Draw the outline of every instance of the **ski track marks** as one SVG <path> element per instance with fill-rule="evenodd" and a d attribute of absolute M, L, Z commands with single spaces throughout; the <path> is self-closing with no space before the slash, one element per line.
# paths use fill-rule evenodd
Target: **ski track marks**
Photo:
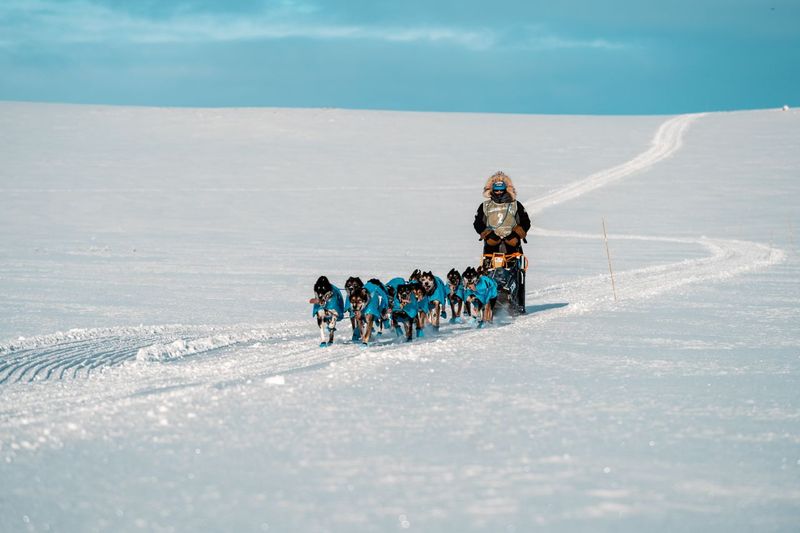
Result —
<path fill-rule="evenodd" d="M 92 376 L 110 367 L 126 366 L 135 370 L 157 366 L 159 378 L 145 379 L 137 388 L 116 393 L 130 396 L 143 395 L 174 389 L 176 381 L 186 383 L 187 377 L 179 365 L 192 355 L 191 386 L 199 382 L 219 387 L 256 378 L 317 368 L 366 353 L 341 340 L 349 328 L 341 327 L 338 344 L 323 350 L 316 346 L 317 335 L 309 320 L 271 325 L 205 326 L 158 326 L 131 328 L 82 329 L 14 341 L 0 346 L 0 391 L 14 384 Z M 643 235 L 611 235 L 609 239 L 636 240 L 699 245 L 709 250 L 708 257 L 625 271 L 616 273 L 620 301 L 647 298 L 695 282 L 729 278 L 743 272 L 777 263 L 785 258 L 784 252 L 758 243 L 724 239 L 654 237 Z M 643 170 L 672 155 L 681 147 L 684 134 L 692 122 L 702 115 L 682 115 L 667 120 L 658 128 L 648 149 L 626 163 L 593 174 L 542 197 L 525 202 L 529 213 L 535 214 L 578 197 Z M 580 279 L 529 293 L 534 300 L 569 303 L 528 308 L 534 311 L 503 326 L 528 329 L 534 324 L 572 313 L 581 313 L 612 304 L 608 275 Z M 444 325 L 440 334 L 409 344 L 386 338 L 370 348 L 368 353 L 379 358 L 390 353 L 394 359 L 416 359 L 437 351 L 455 352 L 475 342 L 474 335 L 492 337 L 498 334 L 496 327 L 473 331 L 467 327 Z M 536 236 L 578 239 L 599 239 L 603 236 L 537 228 Z M 205 359 L 196 356 L 215 354 Z"/>

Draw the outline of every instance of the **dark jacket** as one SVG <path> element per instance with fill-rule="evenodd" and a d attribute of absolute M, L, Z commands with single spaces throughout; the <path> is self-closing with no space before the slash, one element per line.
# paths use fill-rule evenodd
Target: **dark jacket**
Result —
<path fill-rule="evenodd" d="M 503 198 L 504 202 L 516 202 L 517 206 L 515 231 L 502 240 L 498 244 L 492 245 L 488 243 L 484 240 L 484 254 L 490 254 L 500 252 L 508 254 L 518 252 L 522 252 L 522 242 L 528 242 L 524 239 L 531 226 L 530 218 L 521 203 L 512 199 L 510 195 L 506 194 Z M 478 207 L 475 217 L 473 227 L 479 235 L 487 229 L 487 219 L 484 210 L 484 203 L 482 202 Z M 513 241 L 516 237 L 517 243 L 513 245 L 507 241 Z"/>

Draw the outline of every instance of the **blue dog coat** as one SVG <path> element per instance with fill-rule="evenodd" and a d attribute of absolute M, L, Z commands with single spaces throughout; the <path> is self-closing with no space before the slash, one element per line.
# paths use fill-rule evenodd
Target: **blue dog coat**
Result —
<path fill-rule="evenodd" d="M 453 294 L 457 297 L 463 301 L 465 298 L 465 289 L 463 285 L 460 284 L 453 289 Z M 448 296 L 450 293 L 450 289 L 448 285 Z"/>
<path fill-rule="evenodd" d="M 385 284 L 387 288 L 392 288 L 396 295 L 397 288 L 401 285 L 407 284 L 406 283 L 405 279 L 400 277 L 395 277 L 397 278 L 392 278 L 390 281 Z"/>
<path fill-rule="evenodd" d="M 383 311 L 389 307 L 390 299 L 388 294 L 378 285 L 372 282 L 369 282 L 364 285 L 370 296 L 370 300 L 362 311 L 363 315 L 370 314 L 376 317 L 380 317 Z M 344 310 L 352 317 L 355 317 L 349 297 L 345 296 Z M 395 278 L 402 280 L 401 278 Z"/>
<path fill-rule="evenodd" d="M 372 282 L 369 282 L 364 285 L 370 296 L 369 301 L 362 311 L 364 315 L 370 314 L 377 318 L 380 318 L 389 305 L 389 298 L 387 293 L 378 285 Z"/>
<path fill-rule="evenodd" d="M 492 298 L 496 298 L 498 294 L 497 284 L 492 278 L 482 275 L 481 275 L 476 282 L 475 286 L 475 290 L 465 289 L 464 293 L 465 297 L 474 296 L 481 304 L 483 306 L 487 305 Z"/>
<path fill-rule="evenodd" d="M 415 319 L 418 313 L 419 305 L 415 295 L 414 296 L 413 291 L 410 295 L 410 302 L 403 307 L 400 306 L 400 301 L 396 298 L 394 299 L 392 309 L 393 313 L 396 312 L 400 312 L 404 313 L 411 319 Z"/>
<path fill-rule="evenodd" d="M 438 277 L 434 275 L 434 290 L 432 294 L 428 295 L 429 302 L 429 310 L 434 308 L 433 302 L 437 301 L 444 305 L 447 300 L 448 290 L 448 286 Z"/>
<path fill-rule="evenodd" d="M 318 311 L 322 308 L 328 311 L 336 311 L 340 320 L 344 315 L 344 300 L 340 290 L 336 287 L 332 285 L 332 296 L 322 307 L 319 303 L 315 303 L 313 307 L 312 316 L 316 316 Z"/>

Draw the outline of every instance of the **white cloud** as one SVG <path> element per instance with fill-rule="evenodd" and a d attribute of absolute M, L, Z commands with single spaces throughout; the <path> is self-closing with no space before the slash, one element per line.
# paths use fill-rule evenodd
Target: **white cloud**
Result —
<path fill-rule="evenodd" d="M 629 45 L 610 41 L 603 39 L 580 40 L 576 39 L 568 39 L 552 36 L 534 38 L 528 42 L 528 47 L 536 49 L 570 49 L 583 48 L 611 50 L 621 50 L 629 47 Z"/>
<path fill-rule="evenodd" d="M 606 50 L 610 51 L 628 49 L 633 46 L 628 43 L 617 42 L 599 38 L 589 39 L 580 39 L 560 36 L 552 33 L 545 27 L 541 25 L 528 25 L 524 27 L 522 38 L 518 39 L 514 47 L 531 50 L 552 50 L 575 49 L 585 49 Z"/>
<path fill-rule="evenodd" d="M 447 44 L 474 50 L 483 50 L 500 47 L 539 50 L 574 48 L 621 49 L 623 45 L 601 39 L 589 40 L 573 40 L 546 33 L 540 28 L 529 28 L 520 36 L 502 37 L 494 30 L 483 28 L 473 29 L 439 26 L 378 26 L 326 23 L 319 20 L 317 8 L 310 4 L 288 0 L 257 12 L 245 13 L 210 14 L 182 11 L 161 19 L 138 16 L 85 0 L 59 2 L 44 0 L 3 0 L 0 4 L 0 30 L 5 42 L 20 45 L 35 43 L 113 43 L 129 44 L 160 43 L 191 43 L 298 38 L 321 40 L 367 40 L 404 43 L 423 42 Z"/>
<path fill-rule="evenodd" d="M 6 43 L 26 44 L 34 43 L 189 43 L 296 38 L 317 39 L 360 39 L 397 42 L 410 42 L 421 41 L 447 43 L 477 49 L 490 47 L 493 43 L 493 33 L 483 30 L 474 31 L 442 27 L 382 27 L 324 23 L 312 18 L 316 11 L 312 5 L 295 2 L 284 2 L 276 7 L 265 8 L 259 12 L 243 14 L 207 14 L 182 12 L 163 19 L 147 18 L 83 0 L 75 0 L 66 2 L 4 0 L 0 5 L 0 31 Z"/>

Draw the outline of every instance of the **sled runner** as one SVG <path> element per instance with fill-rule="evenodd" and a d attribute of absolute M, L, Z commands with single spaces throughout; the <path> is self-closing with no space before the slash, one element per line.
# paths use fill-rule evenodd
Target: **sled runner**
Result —
<path fill-rule="evenodd" d="M 522 253 L 516 252 L 510 254 L 498 253 L 482 255 L 482 265 L 486 275 L 494 279 L 498 287 L 498 304 L 506 307 L 511 315 L 525 314 L 525 279 L 528 266 L 528 260 Z"/>

